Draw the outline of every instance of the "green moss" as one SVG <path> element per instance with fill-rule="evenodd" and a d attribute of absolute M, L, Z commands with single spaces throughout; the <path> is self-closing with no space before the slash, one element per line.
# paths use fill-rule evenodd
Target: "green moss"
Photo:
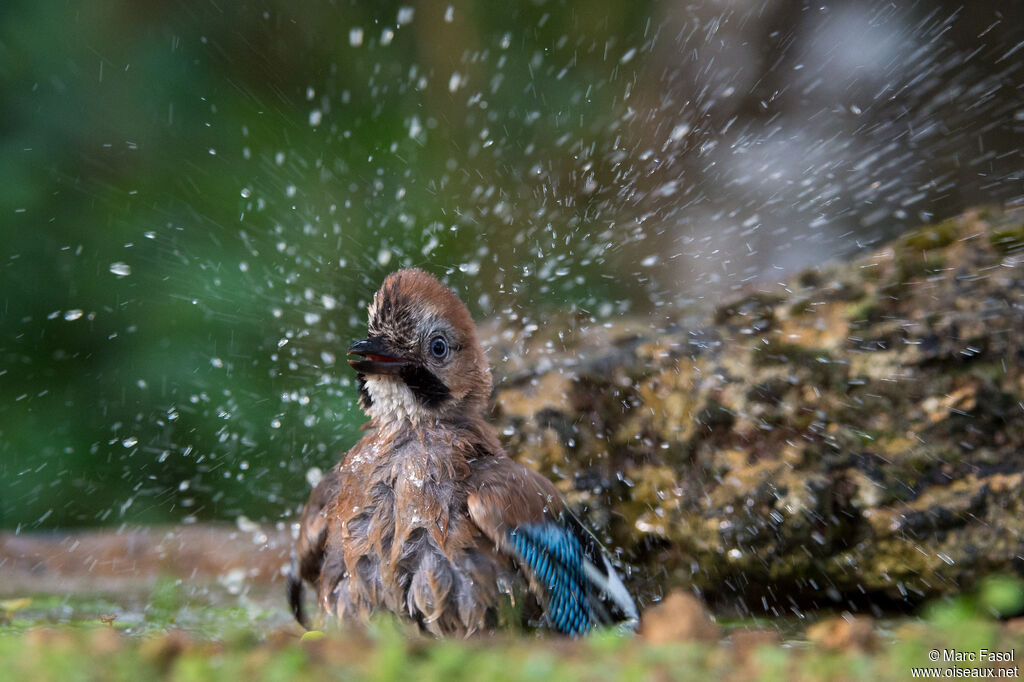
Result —
<path fill-rule="evenodd" d="M 780 681 L 793 679 L 792 672 L 790 668 L 791 662 L 790 657 L 783 650 L 776 647 L 769 647 L 761 646 L 754 653 L 754 664 L 760 671 L 760 679 L 767 681 Z"/>
<path fill-rule="evenodd" d="M 997 617 L 1006 617 L 1020 615 L 1024 610 L 1024 582 L 1019 578 L 1007 575 L 993 575 L 985 579 L 980 586 L 978 596 L 980 607 L 989 613 Z"/>
<path fill-rule="evenodd" d="M 165 577 L 158 580 L 151 591 L 145 611 L 147 622 L 159 627 L 169 627 L 175 623 L 177 614 L 185 606 L 185 598 L 181 580 L 169 577 Z"/>
<path fill-rule="evenodd" d="M 924 251 L 946 247 L 953 242 L 959 233 L 960 229 L 959 221 L 955 219 L 950 219 L 937 224 L 924 226 L 910 232 L 903 237 L 901 241 L 902 245 L 910 249 Z"/>
<path fill-rule="evenodd" d="M 976 376 L 997 386 L 1006 377 L 1006 368 L 1001 358 L 999 361 L 991 362 L 979 362 L 971 364 L 967 373 L 972 376 Z"/>
<path fill-rule="evenodd" d="M 948 261 L 944 256 L 934 253 L 926 253 L 909 251 L 899 255 L 896 260 L 895 273 L 895 283 L 902 285 L 914 279 L 925 277 L 938 273 L 945 267 Z"/>
<path fill-rule="evenodd" d="M 878 321 L 883 313 L 883 309 L 877 297 L 873 295 L 869 295 L 847 306 L 845 313 L 847 319 L 851 322 L 865 324 L 872 324 Z"/>
<path fill-rule="evenodd" d="M 131 682 L 142 679 L 189 681 L 243 679 L 253 682 L 303 681 L 336 678 L 362 680 L 409 679 L 455 682 L 462 680 L 548 680 L 745 679 L 767 680 L 908 679 L 910 666 L 928 666 L 928 652 L 936 648 L 1005 651 L 1024 647 L 1024 637 L 1000 626 L 988 609 L 986 591 L 1008 594 L 1005 583 L 936 603 L 925 612 L 925 621 L 909 617 L 876 629 L 879 645 L 866 651 L 854 645 L 834 650 L 818 643 L 765 643 L 744 654 L 726 642 L 650 644 L 643 639 L 605 630 L 583 640 L 502 635 L 476 641 L 412 639 L 396 631 L 376 626 L 366 633 L 330 633 L 324 641 L 300 642 L 297 636 L 280 633 L 267 641 L 236 643 L 181 639 L 176 647 L 161 646 L 161 640 L 113 635 L 103 627 L 42 629 L 20 636 L 0 627 L 0 659 L 11 679 Z M 777 621 L 762 618 L 756 625 L 773 629 Z M 719 621 L 726 629 L 751 625 Z"/>
<path fill-rule="evenodd" d="M 1003 254 L 1017 251 L 1024 248 L 1024 224 L 1019 225 L 1005 226 L 993 230 L 990 236 L 990 242 L 995 249 Z"/>

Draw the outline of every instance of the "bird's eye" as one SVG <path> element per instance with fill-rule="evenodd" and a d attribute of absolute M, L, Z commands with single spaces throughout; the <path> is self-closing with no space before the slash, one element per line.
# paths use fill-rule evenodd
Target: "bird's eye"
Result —
<path fill-rule="evenodd" d="M 447 342 L 443 337 L 439 336 L 433 338 L 430 344 L 430 350 L 432 355 L 437 359 L 441 359 L 447 356 L 449 349 Z"/>

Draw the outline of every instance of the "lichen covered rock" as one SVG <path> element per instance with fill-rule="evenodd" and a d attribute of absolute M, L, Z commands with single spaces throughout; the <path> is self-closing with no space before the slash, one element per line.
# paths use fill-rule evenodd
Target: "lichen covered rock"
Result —
<path fill-rule="evenodd" d="M 634 587 L 643 594 L 682 586 L 741 604 L 753 612 L 783 613 L 806 606 L 854 606 L 882 599 L 909 604 L 956 590 L 990 571 L 1024 571 L 1024 242 L 1021 213 L 978 211 L 911 233 L 865 258 L 801 273 L 777 288 L 737 296 L 700 321 L 682 318 L 655 330 L 634 319 L 601 327 L 577 318 L 526 334 L 497 337 L 492 344 L 511 359 L 501 367 L 494 411 L 510 452 L 559 481 L 563 491 L 634 567 Z M 554 347 L 563 363 L 542 351 Z M 543 355 L 543 370 L 528 369 Z"/>

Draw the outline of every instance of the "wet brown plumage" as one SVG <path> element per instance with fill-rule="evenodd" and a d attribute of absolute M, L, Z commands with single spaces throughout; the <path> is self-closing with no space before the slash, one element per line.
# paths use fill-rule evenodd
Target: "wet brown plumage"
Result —
<path fill-rule="evenodd" d="M 550 587 L 516 547 L 517 529 L 564 527 L 565 509 L 555 487 L 541 475 L 509 459 L 481 414 L 491 390 L 490 371 L 468 310 L 449 288 L 421 270 L 401 270 L 386 278 L 369 309 L 369 336 L 349 350 L 362 358 L 349 361 L 356 370 L 361 405 L 370 418 L 364 436 L 315 487 L 301 517 L 289 596 L 297 616 L 302 622 L 301 580 L 314 586 L 320 610 L 330 617 L 360 621 L 381 610 L 400 614 L 436 636 L 464 636 L 494 628 L 505 605 L 518 593 L 532 593 L 535 603 L 550 604 Z M 570 599 L 578 608 L 583 595 Z"/>

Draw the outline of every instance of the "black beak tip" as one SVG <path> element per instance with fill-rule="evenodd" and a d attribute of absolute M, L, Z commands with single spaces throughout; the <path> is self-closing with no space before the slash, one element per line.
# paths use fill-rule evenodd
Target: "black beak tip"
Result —
<path fill-rule="evenodd" d="M 407 361 L 401 357 L 397 357 L 384 341 L 371 337 L 354 343 L 347 350 L 348 354 L 362 357 L 347 359 L 350 366 L 358 372 L 363 374 L 386 375 L 396 375 L 407 365 Z"/>
<path fill-rule="evenodd" d="M 347 353 L 350 354 L 365 356 L 373 352 L 375 345 L 370 339 L 364 339 L 355 342 L 348 348 Z"/>

